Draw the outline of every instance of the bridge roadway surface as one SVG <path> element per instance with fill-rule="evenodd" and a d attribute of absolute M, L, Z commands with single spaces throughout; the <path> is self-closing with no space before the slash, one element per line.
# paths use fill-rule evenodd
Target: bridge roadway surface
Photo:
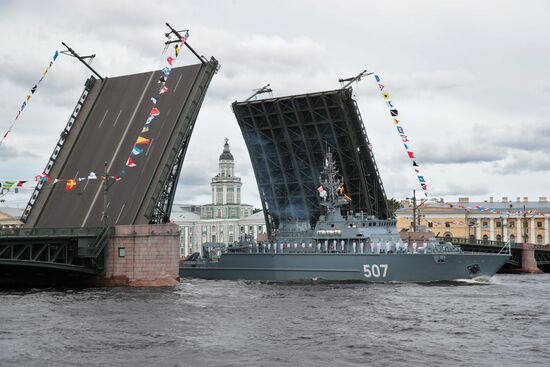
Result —
<path fill-rule="evenodd" d="M 105 79 L 104 85 L 91 110 L 86 116 L 78 116 L 81 120 L 85 119 L 85 124 L 65 161 L 56 161 L 54 165 L 63 165 L 57 178 L 66 179 L 87 177 L 89 172 L 95 172 L 98 177 L 104 173 L 104 162 L 108 161 L 108 172 L 112 175 L 120 175 L 123 168 L 127 172 L 122 180 L 113 184 L 109 191 L 108 211 L 111 225 L 138 224 L 149 223 L 143 214 L 142 206 L 147 204 L 147 190 L 154 180 L 160 160 L 165 150 L 170 148 L 168 143 L 181 111 L 201 70 L 201 64 L 173 68 L 166 84 L 170 91 L 160 96 L 156 106 L 161 113 L 151 122 L 149 132 L 141 134 L 142 129 L 153 105 L 149 98 L 158 95 L 160 71 L 149 72 Z M 101 180 L 86 180 L 77 183 L 77 187 L 70 191 L 65 191 L 65 182 L 45 185 L 40 194 L 43 204 L 33 208 L 32 226 L 45 228 L 60 227 L 96 227 L 101 225 L 103 209 L 103 186 Z M 145 151 L 134 158 L 137 166 L 132 168 L 124 166 L 139 135 L 150 139 L 150 145 L 139 145 Z M 101 88 L 103 83 L 99 79 L 93 88 Z M 94 102 L 86 100 L 83 110 L 90 103 Z"/>

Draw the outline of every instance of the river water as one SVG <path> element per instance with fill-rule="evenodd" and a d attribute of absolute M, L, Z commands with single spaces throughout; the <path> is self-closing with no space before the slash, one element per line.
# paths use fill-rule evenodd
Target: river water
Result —
<path fill-rule="evenodd" d="M 319 283 L 281 284 L 249 282 L 186 280 L 175 287 L 153 288 L 109 288 L 6 290 L 0 291 L 0 366 L 308 366 L 550 366 L 550 275 L 502 275 L 496 276 L 488 283 L 398 284 L 327 284 Z"/>

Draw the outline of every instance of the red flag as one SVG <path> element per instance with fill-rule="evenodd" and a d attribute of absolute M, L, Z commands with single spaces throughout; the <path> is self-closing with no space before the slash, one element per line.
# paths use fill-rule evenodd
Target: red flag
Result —
<path fill-rule="evenodd" d="M 162 94 L 168 92 L 168 88 L 169 87 L 163 86 L 160 91 L 159 94 Z"/>
<path fill-rule="evenodd" d="M 77 184 L 76 185 L 76 180 L 72 179 L 68 180 L 67 180 L 66 184 L 65 191 L 69 191 L 75 188 Z"/>
<path fill-rule="evenodd" d="M 155 107 L 153 107 L 150 112 L 150 116 L 156 116 L 160 115 L 160 111 Z"/>
<path fill-rule="evenodd" d="M 18 187 L 22 187 L 23 184 L 27 182 L 28 181 L 18 181 L 16 186 Z"/>
<path fill-rule="evenodd" d="M 409 158 L 413 159 L 415 158 L 414 156 L 414 152 L 407 151 Z"/>
<path fill-rule="evenodd" d="M 134 161 L 133 161 L 131 157 L 129 158 L 128 159 L 126 163 L 126 166 L 131 167 L 135 167 L 136 165 Z"/>
<path fill-rule="evenodd" d="M 170 55 L 167 59 L 167 61 L 171 66 L 173 65 L 173 61 L 176 60 L 172 57 Z"/>

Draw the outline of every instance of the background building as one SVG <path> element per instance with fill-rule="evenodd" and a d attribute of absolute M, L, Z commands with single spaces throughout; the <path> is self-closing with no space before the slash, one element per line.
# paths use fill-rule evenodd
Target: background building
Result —
<path fill-rule="evenodd" d="M 246 233 L 259 240 L 263 239 L 266 235 L 266 227 L 263 212 L 259 211 L 255 213 L 252 205 L 241 203 L 241 191 L 242 185 L 241 178 L 234 175 L 234 158 L 230 151 L 230 147 L 226 137 L 223 151 L 219 158 L 218 173 L 211 179 L 212 199 L 211 204 L 197 205 L 174 204 L 171 219 L 181 227 L 180 256 L 187 256 L 194 252 L 202 252 L 202 243 L 220 243 L 231 244 L 238 241 L 240 233 Z"/>
<path fill-rule="evenodd" d="M 509 200 L 506 196 L 497 202 L 491 197 L 488 201 L 478 202 L 470 202 L 466 196 L 457 202 L 426 202 L 420 206 L 419 215 L 416 223 L 439 236 L 470 238 L 480 240 L 503 241 L 510 241 L 514 243 L 526 242 L 541 245 L 550 244 L 549 231 L 549 222 L 550 204 L 545 197 L 539 197 L 539 201 L 529 201 L 527 197 L 517 197 L 515 201 Z M 402 202 L 402 208 L 396 212 L 398 230 L 406 229 L 411 230 L 413 221 L 413 214 L 412 205 L 406 200 Z"/>
<path fill-rule="evenodd" d="M 4 229 L 17 228 L 23 224 L 20 218 L 23 212 L 23 209 L 10 207 L 0 207 L 0 229 Z"/>

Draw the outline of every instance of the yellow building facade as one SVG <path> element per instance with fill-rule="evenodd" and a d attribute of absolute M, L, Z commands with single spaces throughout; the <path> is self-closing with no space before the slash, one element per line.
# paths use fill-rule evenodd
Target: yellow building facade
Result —
<path fill-rule="evenodd" d="M 496 202 L 490 197 L 488 201 L 480 202 L 470 202 L 468 198 L 460 198 L 458 202 L 447 203 L 441 202 L 426 202 L 420 205 L 417 214 L 417 225 L 428 230 L 441 237 L 457 237 L 481 240 L 500 241 L 516 243 L 526 242 L 541 245 L 550 245 L 549 231 L 550 205 L 545 197 L 540 197 L 538 201 L 529 201 L 527 197 L 510 201 L 504 196 L 501 201 Z M 413 225 L 413 214 L 412 203 L 403 200 L 402 207 L 396 213 L 398 230 L 411 230 Z"/>

